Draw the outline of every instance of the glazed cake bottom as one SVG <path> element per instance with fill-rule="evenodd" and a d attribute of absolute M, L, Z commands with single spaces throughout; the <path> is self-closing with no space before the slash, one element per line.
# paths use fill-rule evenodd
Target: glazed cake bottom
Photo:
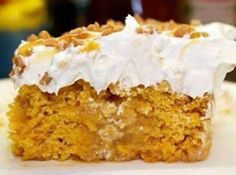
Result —
<path fill-rule="evenodd" d="M 117 161 L 126 161 L 136 159 L 141 159 L 148 162 L 165 161 L 165 162 L 184 161 L 189 162 L 202 160 L 206 159 L 211 147 L 211 122 L 208 110 L 209 103 L 212 99 L 211 95 L 206 95 L 203 97 L 192 98 L 186 95 L 181 95 L 173 92 L 167 82 L 163 82 L 155 86 L 148 87 L 138 86 L 131 89 L 129 93 L 123 92 L 119 89 L 117 85 L 110 85 L 107 90 L 97 94 L 95 90 L 86 82 L 79 80 L 72 85 L 61 89 L 57 95 L 53 94 L 45 93 L 35 86 L 29 86 L 25 85 L 19 89 L 18 95 L 10 106 L 8 114 L 10 122 L 10 129 L 9 134 L 12 141 L 12 148 L 15 155 L 19 156 L 24 160 L 46 160 L 53 159 L 60 160 L 73 159 L 87 161 L 98 161 L 102 160 Z"/>

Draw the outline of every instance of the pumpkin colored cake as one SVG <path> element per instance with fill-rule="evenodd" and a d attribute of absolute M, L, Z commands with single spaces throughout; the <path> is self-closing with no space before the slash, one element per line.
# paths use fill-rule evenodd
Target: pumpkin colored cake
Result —
<path fill-rule="evenodd" d="M 12 149 L 15 155 L 20 157 L 24 160 L 62 160 L 71 159 L 87 161 L 98 161 L 102 160 L 115 161 L 125 161 L 139 159 L 149 162 L 163 161 L 167 162 L 184 161 L 189 162 L 207 159 L 212 144 L 211 119 L 213 117 L 214 95 L 222 83 L 227 72 L 233 70 L 236 62 L 236 44 L 234 40 L 236 36 L 236 31 L 234 27 L 219 23 L 213 23 L 205 25 L 185 24 L 178 24 L 172 21 L 168 22 L 161 22 L 150 19 L 145 20 L 128 16 L 125 25 L 119 22 L 111 21 L 101 26 L 97 23 L 88 26 L 75 29 L 57 38 L 52 37 L 43 30 L 38 36 L 32 35 L 18 47 L 13 58 L 13 68 L 10 75 L 19 93 L 11 105 L 8 114 L 10 122 L 9 136 L 12 141 Z"/>

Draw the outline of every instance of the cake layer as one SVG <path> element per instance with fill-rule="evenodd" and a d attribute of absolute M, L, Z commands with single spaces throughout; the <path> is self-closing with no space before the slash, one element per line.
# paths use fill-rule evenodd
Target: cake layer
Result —
<path fill-rule="evenodd" d="M 209 104 L 212 100 L 212 94 L 206 94 L 202 97 L 193 98 L 189 96 L 173 92 L 168 83 L 164 81 L 157 85 L 147 87 L 141 86 L 133 87 L 128 93 L 124 91 L 116 84 L 111 84 L 107 89 L 102 91 L 98 94 L 94 88 L 87 82 L 79 80 L 72 85 L 59 90 L 58 95 L 43 92 L 35 85 L 30 86 L 25 85 L 20 88 L 19 93 L 13 104 L 10 105 L 9 117 L 10 121 L 10 137 L 12 141 L 13 150 L 15 154 L 25 160 L 45 160 L 54 159 L 58 160 L 75 159 L 86 161 L 113 160 L 111 161 L 124 161 L 136 159 L 142 159 L 147 162 L 164 161 L 168 162 L 179 161 L 195 161 L 204 160 L 208 155 L 211 145 L 211 131 L 210 127 L 211 119 L 211 109 Z"/>
<path fill-rule="evenodd" d="M 95 88 L 98 93 L 108 87 L 112 83 L 120 82 L 120 86 L 125 89 L 128 89 L 142 84 L 146 87 L 162 82 L 164 80 L 168 81 L 173 91 L 186 94 L 192 97 L 203 96 L 206 92 L 211 93 L 215 92 L 222 82 L 227 72 L 231 71 L 234 67 L 236 60 L 234 51 L 236 50 L 236 43 L 230 40 L 236 39 L 236 31 L 234 27 L 224 24 L 214 23 L 207 25 L 194 26 L 190 25 L 177 24 L 173 22 L 163 23 L 154 20 L 145 22 L 139 20 L 139 24 L 133 17 L 128 16 L 124 28 L 122 25 L 113 22 L 106 26 L 100 26 L 96 23 L 85 28 L 84 27 L 76 29 L 58 38 L 53 38 L 46 32 L 41 32 L 39 36 L 31 36 L 27 42 L 23 42 L 16 51 L 15 56 L 13 59 L 14 67 L 11 75 L 14 80 L 16 88 L 19 88 L 24 85 L 35 85 L 40 88 L 42 92 L 57 93 L 62 88 L 70 85 L 80 79 L 87 81 Z"/>

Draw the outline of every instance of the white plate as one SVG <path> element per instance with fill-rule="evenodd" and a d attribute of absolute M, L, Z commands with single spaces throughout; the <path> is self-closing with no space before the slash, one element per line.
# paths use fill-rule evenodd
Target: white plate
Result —
<path fill-rule="evenodd" d="M 0 175 L 68 175 L 73 175 L 77 174 L 88 175 L 123 175 L 127 174 L 144 175 L 159 174 L 164 175 L 171 174 L 182 175 L 186 174 L 193 175 L 207 175 L 211 174 L 214 175 L 227 174 L 227 175 L 236 173 L 236 101 L 236 84 L 230 83 L 228 82 L 224 83 L 222 92 L 216 99 L 217 104 L 216 117 L 213 118 L 213 124 L 214 140 L 213 147 L 208 159 L 205 161 L 193 163 L 173 163 L 169 164 L 161 163 L 145 163 L 141 161 L 134 161 L 118 163 L 107 162 L 99 163 L 84 163 L 73 161 L 55 162 L 57 161 L 22 161 L 12 155 L 9 146 L 9 141 L 7 138 L 7 120 L 5 114 L 7 110 L 7 104 L 12 100 L 16 93 L 13 88 L 11 82 L 8 80 L 0 80 L 0 123 L 4 123 L 4 126 L 0 126 Z"/>

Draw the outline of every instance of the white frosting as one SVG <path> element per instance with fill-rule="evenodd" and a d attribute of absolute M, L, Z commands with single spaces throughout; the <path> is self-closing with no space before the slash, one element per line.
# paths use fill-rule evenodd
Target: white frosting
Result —
<path fill-rule="evenodd" d="M 218 22 L 214 22 L 209 24 L 203 25 L 202 25 L 198 27 L 197 28 L 198 31 L 210 33 L 210 37 L 224 38 L 232 40 L 235 40 L 236 38 L 236 32 L 235 27 L 230 26 L 232 25 L 225 24 Z"/>
<path fill-rule="evenodd" d="M 121 32 L 117 32 L 106 36 L 97 36 L 96 40 L 101 46 L 99 50 L 88 52 L 80 52 L 84 46 L 79 46 L 75 47 L 71 46 L 64 50 L 56 54 L 53 47 L 35 46 L 32 55 L 23 59 L 26 67 L 22 75 L 13 77 L 16 87 L 24 85 L 37 85 L 42 91 L 52 93 L 57 93 L 60 88 L 70 85 L 79 79 L 83 79 L 89 82 L 98 92 L 107 88 L 110 83 L 120 82 L 121 87 L 128 88 L 142 84 L 146 86 L 154 85 L 164 80 L 168 81 L 174 91 L 192 96 L 192 97 L 201 96 L 207 92 L 213 93 L 221 84 L 227 72 L 231 71 L 234 67 L 236 62 L 236 43 L 231 40 L 236 38 L 236 31 L 234 27 L 224 24 L 215 23 L 198 27 L 197 30 L 202 31 L 209 32 L 210 36 L 206 38 L 202 37 L 197 39 L 180 38 L 174 37 L 164 33 L 144 34 L 137 34 L 136 29 L 139 25 L 132 16 L 128 16 L 126 20 L 126 26 Z M 47 85 L 41 85 L 39 82 L 45 72 L 48 72 L 49 76 L 52 77 L 52 81 Z"/>

